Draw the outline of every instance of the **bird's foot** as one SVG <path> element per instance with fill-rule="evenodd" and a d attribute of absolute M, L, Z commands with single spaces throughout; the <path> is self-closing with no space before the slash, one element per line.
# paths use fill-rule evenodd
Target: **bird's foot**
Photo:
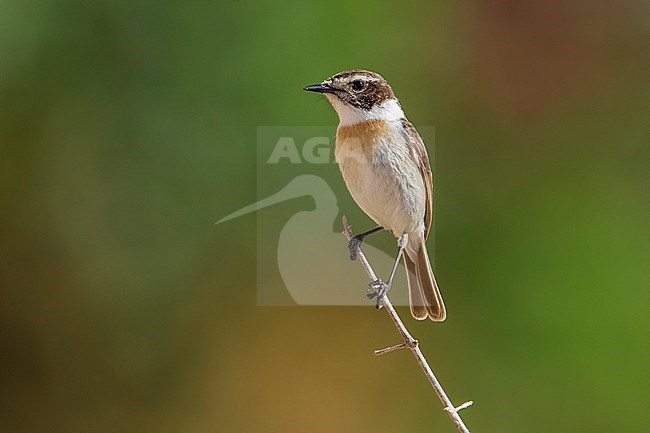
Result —
<path fill-rule="evenodd" d="M 376 298 L 376 308 L 380 309 L 382 305 L 382 301 L 384 297 L 390 288 L 390 285 L 386 283 L 379 279 L 371 282 L 368 286 L 369 287 L 366 295 L 368 299 L 372 299 Z"/>
<path fill-rule="evenodd" d="M 359 237 L 358 235 L 351 238 L 350 239 L 348 243 L 349 252 L 349 256 L 351 261 L 355 261 L 357 257 L 358 251 L 363 241 L 363 237 Z"/>

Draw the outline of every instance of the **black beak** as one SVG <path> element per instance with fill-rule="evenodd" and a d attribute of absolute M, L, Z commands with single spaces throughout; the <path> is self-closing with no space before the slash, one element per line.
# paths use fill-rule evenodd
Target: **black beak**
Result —
<path fill-rule="evenodd" d="M 322 84 L 315 84 L 304 87 L 304 90 L 313 92 L 324 93 L 334 93 L 336 89 L 334 89 L 328 85 L 324 84 L 320 83 Z"/>

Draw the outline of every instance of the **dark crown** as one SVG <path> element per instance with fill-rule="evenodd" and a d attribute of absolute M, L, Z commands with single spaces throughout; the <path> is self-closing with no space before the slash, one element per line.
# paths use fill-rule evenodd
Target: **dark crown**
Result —
<path fill-rule="evenodd" d="M 395 96 L 390 86 L 382 76 L 376 73 L 370 71 L 358 69 L 355 69 L 341 72 L 325 80 L 322 84 L 331 88 L 331 92 L 344 102 L 356 107 L 366 110 L 370 110 L 374 106 L 390 99 L 395 99 Z"/>

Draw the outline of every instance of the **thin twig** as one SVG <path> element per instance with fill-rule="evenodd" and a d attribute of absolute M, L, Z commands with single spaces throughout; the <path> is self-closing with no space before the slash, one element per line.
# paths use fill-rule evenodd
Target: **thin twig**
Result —
<path fill-rule="evenodd" d="M 387 295 L 385 295 L 382 301 L 383 305 L 394 323 L 404 342 L 387 348 L 375 351 L 375 354 L 379 355 L 403 348 L 408 348 L 414 356 L 437 394 L 443 405 L 445 410 L 461 433 L 470 433 L 463 421 L 458 412 L 472 405 L 472 400 L 455 407 L 445 392 L 429 365 L 421 351 L 417 342 L 410 334 L 398 315 Z M 376 281 L 378 278 L 361 249 L 357 247 L 357 258 L 363 266 L 371 281 Z M 348 241 L 354 236 L 351 227 L 348 223 L 346 215 L 343 217 L 342 221 L 344 229 L 343 234 L 347 237 Z"/>
<path fill-rule="evenodd" d="M 458 412 L 473 405 L 473 401 L 468 401 L 455 408 L 453 409 L 457 412 Z M 447 411 L 450 409 L 448 408 L 443 409 Z"/>
<path fill-rule="evenodd" d="M 409 343 L 405 342 L 382 349 L 376 350 L 374 352 L 375 355 L 381 355 L 397 350 L 404 348 L 410 348 L 418 344 L 417 340 L 414 341 Z"/>

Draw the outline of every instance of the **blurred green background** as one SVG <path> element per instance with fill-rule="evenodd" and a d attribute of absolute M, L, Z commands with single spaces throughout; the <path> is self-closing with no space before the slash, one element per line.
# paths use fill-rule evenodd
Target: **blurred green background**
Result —
<path fill-rule="evenodd" d="M 219 2 L 0 1 L 0 199 L 0 429 L 5 432 L 455 432 L 412 357 L 406 351 L 375 358 L 372 350 L 399 342 L 385 313 L 362 307 L 256 307 L 256 214 L 215 227 L 214 221 L 256 200 L 256 127 L 262 125 L 335 125 L 338 119 L 328 105 L 300 89 L 346 68 L 361 67 L 381 72 L 394 87 L 412 123 L 436 126 L 436 270 L 450 314 L 445 324 L 407 322 L 455 403 L 473 399 L 476 405 L 462 413 L 472 432 L 647 432 L 650 428 L 649 266 L 650 12 L 646 2 L 367 2 Z"/>

